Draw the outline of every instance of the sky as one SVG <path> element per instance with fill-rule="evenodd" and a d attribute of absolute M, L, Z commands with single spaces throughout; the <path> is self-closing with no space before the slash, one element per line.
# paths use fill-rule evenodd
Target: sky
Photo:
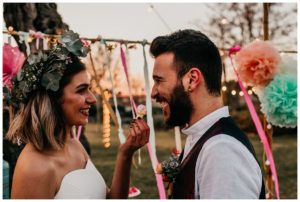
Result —
<path fill-rule="evenodd" d="M 208 22 L 210 14 L 211 14 L 204 3 L 153 3 L 154 9 L 150 9 L 150 3 L 141 3 L 58 3 L 58 11 L 61 15 L 64 22 L 68 24 L 70 28 L 84 37 L 90 37 L 95 38 L 99 35 L 104 38 L 111 38 L 129 40 L 141 40 L 145 39 L 151 42 L 155 37 L 168 34 L 176 30 L 189 28 L 196 29 L 198 28 L 193 24 L 193 21 L 198 20 L 198 22 L 205 24 Z M 137 49 L 130 51 L 130 59 L 129 64 L 130 70 L 130 74 L 135 75 L 143 76 L 143 67 L 144 61 L 142 53 L 142 48 L 138 44 Z M 150 74 L 152 73 L 153 64 L 154 60 L 149 55 L 148 49 L 146 48 Z M 228 79 L 236 79 L 230 67 L 227 76 Z"/>
<path fill-rule="evenodd" d="M 155 37 L 159 35 L 164 35 L 170 33 L 170 31 L 162 22 L 154 11 L 150 12 L 150 3 L 89 3 L 85 4 L 81 3 L 58 3 L 58 12 L 62 15 L 64 22 L 70 25 L 71 28 L 78 31 L 82 36 L 93 37 L 100 35 L 107 38 L 119 38 L 133 40 L 141 40 L 146 39 L 150 41 Z M 167 3 L 153 3 L 154 8 L 165 21 L 172 31 L 187 28 L 197 28 L 191 24 L 191 20 L 198 19 L 206 20 L 206 10 L 204 4 L 196 3 L 184 4 L 186 3 L 175 3 L 171 4 Z"/>
<path fill-rule="evenodd" d="M 150 42 L 156 37 L 161 35 L 165 35 L 177 30 L 190 28 L 195 29 L 196 27 L 192 23 L 193 20 L 199 19 L 202 21 L 207 21 L 207 9 L 205 9 L 205 5 L 200 3 L 171 3 L 155 3 L 151 5 L 155 8 L 153 9 L 150 8 L 151 3 L 58 3 L 58 11 L 61 15 L 65 23 L 69 25 L 70 29 L 78 32 L 81 36 L 95 38 L 99 35 L 104 38 L 111 38 L 129 40 L 143 40 L 145 39 Z M 130 50 L 129 71 L 130 75 L 137 77 L 143 77 L 143 72 L 144 60 L 141 45 L 137 45 L 137 49 Z M 146 52 L 149 70 L 149 74 L 152 74 L 154 60 L 149 54 L 149 46 L 146 46 Z M 150 75 L 149 81 L 153 84 L 153 82 Z M 123 75 L 123 81 L 125 81 L 125 77 Z"/>
<path fill-rule="evenodd" d="M 58 11 L 62 17 L 64 22 L 69 25 L 69 28 L 78 33 L 83 37 L 95 38 L 99 35 L 104 38 L 111 38 L 127 40 L 143 40 L 145 39 L 150 42 L 156 37 L 161 35 L 165 35 L 177 30 L 189 28 L 198 29 L 192 22 L 197 20 L 197 21 L 205 25 L 208 21 L 211 14 L 207 8 L 205 3 L 185 3 L 181 2 L 173 3 L 153 3 L 154 10 L 149 8 L 151 4 L 146 2 L 138 3 L 76 3 L 57 3 Z M 143 70 L 144 60 L 141 45 L 137 45 L 136 49 L 130 50 L 129 71 L 130 75 L 141 77 L 143 77 Z M 152 72 L 154 60 L 149 54 L 148 46 L 146 46 L 146 50 L 149 67 L 149 72 L 151 75 Z M 235 79 L 235 75 L 230 72 L 232 72 L 231 68 L 226 68 L 229 69 L 227 76 L 228 79 Z M 153 81 L 150 77 L 151 85 Z"/>

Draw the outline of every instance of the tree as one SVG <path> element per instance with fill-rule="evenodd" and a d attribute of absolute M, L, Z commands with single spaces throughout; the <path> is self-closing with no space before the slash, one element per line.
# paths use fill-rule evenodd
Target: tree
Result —
<path fill-rule="evenodd" d="M 209 18 L 207 24 L 197 18 L 191 23 L 206 34 L 215 42 L 218 47 L 227 49 L 237 44 L 242 46 L 248 44 L 256 39 L 263 39 L 263 3 L 219 3 L 215 4 L 206 4 Z M 280 49 L 287 49 L 292 50 L 296 49 L 297 39 L 297 4 L 269 3 L 269 39 Z M 227 55 L 221 52 L 221 55 L 223 63 L 224 80 L 227 80 L 225 61 Z"/>
<path fill-rule="evenodd" d="M 13 26 L 14 30 L 28 32 L 29 30 L 38 31 L 47 34 L 60 34 L 69 29 L 68 25 L 63 22 L 61 17 L 57 10 L 57 5 L 54 3 L 4 3 L 4 11 L 3 13 L 6 27 Z M 19 40 L 19 36 L 15 35 L 12 37 L 14 37 L 21 51 L 26 54 L 26 46 L 24 42 L 20 43 Z M 30 43 L 31 51 L 36 51 L 35 43 Z M 39 44 L 42 46 L 42 43 Z"/>
<path fill-rule="evenodd" d="M 260 3 L 220 3 L 216 4 L 207 4 L 208 11 L 211 15 L 207 24 L 204 23 L 199 20 L 194 20 L 193 23 L 197 28 L 209 35 L 218 46 L 221 47 L 229 48 L 236 44 L 245 45 L 258 38 L 263 39 L 263 5 Z M 296 49 L 297 13 L 297 4 L 270 3 L 269 6 L 269 39 L 282 48 Z"/>

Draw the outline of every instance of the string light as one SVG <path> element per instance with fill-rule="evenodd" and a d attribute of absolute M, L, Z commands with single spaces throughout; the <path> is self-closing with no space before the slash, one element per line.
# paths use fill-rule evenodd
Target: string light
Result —
<path fill-rule="evenodd" d="M 271 129 L 272 127 L 271 123 L 270 125 L 269 123 L 267 126 L 267 129 Z"/>
<path fill-rule="evenodd" d="M 226 86 L 222 86 L 222 91 L 224 91 L 224 93 L 227 89 L 227 87 Z"/>
<path fill-rule="evenodd" d="M 231 93 L 233 96 L 237 94 L 238 93 L 240 97 L 244 96 L 244 92 L 242 91 L 232 90 Z M 255 89 L 255 87 L 251 88 L 253 89 L 250 89 L 247 91 L 249 95 L 252 95 L 254 93 Z M 225 85 L 224 84 L 221 88 L 222 91 L 224 92 L 228 90 L 228 87 Z"/>
<path fill-rule="evenodd" d="M 110 142 L 110 114 L 109 110 L 107 106 L 104 102 L 104 100 L 102 101 L 103 111 L 103 131 L 102 140 L 103 144 L 106 149 L 110 147 L 111 143 Z M 110 96 L 108 91 L 104 91 L 104 95 L 103 99 L 109 100 Z"/>
<path fill-rule="evenodd" d="M 221 57 L 225 55 L 224 51 L 222 50 L 219 51 Z"/>
<path fill-rule="evenodd" d="M 233 90 L 232 89 L 231 94 L 234 96 L 238 93 L 240 97 L 244 96 L 244 92 L 243 91 L 239 91 Z M 250 89 L 247 91 L 249 95 L 252 95 L 254 93 L 255 89 L 254 87 L 251 89 Z M 227 86 L 223 85 L 221 89 L 223 92 L 224 92 L 228 90 Z"/>
<path fill-rule="evenodd" d="M 228 23 L 228 22 L 226 18 L 222 18 L 221 23 L 223 25 L 229 24 Z"/>

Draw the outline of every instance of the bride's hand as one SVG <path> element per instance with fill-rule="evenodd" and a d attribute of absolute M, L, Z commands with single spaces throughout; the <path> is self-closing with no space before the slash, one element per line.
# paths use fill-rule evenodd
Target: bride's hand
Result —
<path fill-rule="evenodd" d="M 149 140 L 149 136 L 150 130 L 146 122 L 142 119 L 135 119 L 131 122 L 128 135 L 125 143 L 121 145 L 121 150 L 125 155 L 132 156 L 134 152 L 146 144 Z"/>

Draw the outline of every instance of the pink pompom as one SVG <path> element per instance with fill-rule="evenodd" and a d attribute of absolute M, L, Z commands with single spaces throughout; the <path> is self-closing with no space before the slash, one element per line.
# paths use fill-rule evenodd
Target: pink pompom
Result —
<path fill-rule="evenodd" d="M 13 47 L 10 45 L 6 43 L 5 43 L 3 47 L 3 86 L 7 84 L 10 86 L 11 84 L 11 78 L 16 75 L 21 68 L 25 60 L 25 58 L 24 54 L 20 51 L 18 47 Z"/>
<path fill-rule="evenodd" d="M 251 85 L 259 85 L 264 86 L 268 84 L 279 71 L 280 56 L 277 50 L 272 46 L 270 42 L 264 41 L 255 41 L 243 48 L 241 50 L 237 55 L 235 59 L 237 66 L 237 70 L 239 74 L 242 81 L 247 83 Z"/>

